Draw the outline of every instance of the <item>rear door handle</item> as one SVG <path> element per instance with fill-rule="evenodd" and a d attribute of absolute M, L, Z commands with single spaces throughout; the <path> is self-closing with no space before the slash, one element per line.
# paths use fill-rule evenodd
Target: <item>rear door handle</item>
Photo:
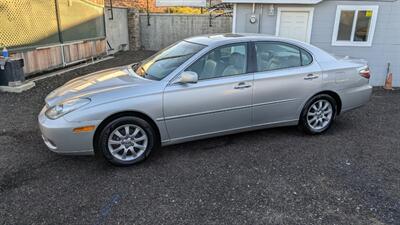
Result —
<path fill-rule="evenodd" d="M 250 88 L 251 86 L 252 85 L 245 82 L 241 82 L 238 84 L 233 88 L 238 89 Z"/>
<path fill-rule="evenodd" d="M 304 80 L 311 80 L 315 79 L 319 77 L 319 75 L 315 74 L 308 74 L 305 78 L 304 76 Z"/>

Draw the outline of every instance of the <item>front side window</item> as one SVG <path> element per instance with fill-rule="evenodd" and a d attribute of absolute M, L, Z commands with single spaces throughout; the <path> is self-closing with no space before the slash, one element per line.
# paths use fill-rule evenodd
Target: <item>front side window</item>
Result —
<path fill-rule="evenodd" d="M 198 73 L 199 80 L 202 80 L 227 76 L 237 75 L 246 73 L 247 55 L 247 44 L 242 43 L 240 44 L 236 44 L 225 46 L 219 47 L 211 51 L 203 56 L 185 70 L 190 71 Z"/>
<path fill-rule="evenodd" d="M 332 40 L 332 44 L 338 46 L 371 46 L 378 12 L 378 6 L 361 6 L 341 5 L 337 7 L 337 12 L 334 29 Z"/>
<path fill-rule="evenodd" d="M 195 54 L 207 46 L 186 41 L 182 41 L 170 46 L 147 59 L 141 63 L 133 65 L 133 69 L 136 74 L 145 78 L 155 80 L 160 80 L 164 78 L 181 65 L 187 60 Z"/>
<path fill-rule="evenodd" d="M 290 45 L 282 43 L 274 42 L 257 42 L 255 44 L 257 63 L 257 72 L 268 71 L 280 69 L 296 67 L 303 66 L 311 64 L 312 60 L 312 56 L 306 51 L 295 46 Z"/>

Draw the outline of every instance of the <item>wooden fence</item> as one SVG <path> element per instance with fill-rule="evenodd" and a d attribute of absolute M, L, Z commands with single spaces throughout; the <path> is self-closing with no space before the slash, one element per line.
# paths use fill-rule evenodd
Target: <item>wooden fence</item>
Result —
<path fill-rule="evenodd" d="M 66 44 L 49 46 L 26 51 L 13 54 L 15 57 L 24 59 L 25 64 L 24 71 L 27 76 L 40 72 L 44 72 L 50 70 L 62 67 L 76 63 L 93 58 L 102 56 L 106 54 L 106 39 L 101 39 L 99 40 L 91 40 L 72 43 Z"/>

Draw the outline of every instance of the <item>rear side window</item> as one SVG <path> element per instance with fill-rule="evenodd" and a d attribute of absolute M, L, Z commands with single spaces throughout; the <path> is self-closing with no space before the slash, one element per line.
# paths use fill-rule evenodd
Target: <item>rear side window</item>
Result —
<path fill-rule="evenodd" d="M 304 66 L 311 64 L 313 60 L 311 54 L 306 51 L 302 49 L 300 50 L 301 54 L 302 64 Z"/>
<path fill-rule="evenodd" d="M 255 44 L 257 63 L 257 72 L 297 67 L 310 64 L 312 62 L 312 58 L 310 54 L 304 50 L 292 45 L 276 42 L 257 42 Z"/>

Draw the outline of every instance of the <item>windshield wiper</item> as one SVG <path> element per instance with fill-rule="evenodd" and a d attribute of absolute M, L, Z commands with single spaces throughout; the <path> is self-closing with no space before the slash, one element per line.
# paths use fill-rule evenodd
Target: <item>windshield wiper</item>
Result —
<path fill-rule="evenodd" d="M 136 62 L 138 63 L 133 63 L 131 66 L 131 67 L 135 72 L 141 64 L 140 62 Z"/>
<path fill-rule="evenodd" d="M 147 76 L 149 76 L 149 75 L 146 70 L 142 67 L 140 67 L 140 68 L 144 74 L 145 78 Z"/>

